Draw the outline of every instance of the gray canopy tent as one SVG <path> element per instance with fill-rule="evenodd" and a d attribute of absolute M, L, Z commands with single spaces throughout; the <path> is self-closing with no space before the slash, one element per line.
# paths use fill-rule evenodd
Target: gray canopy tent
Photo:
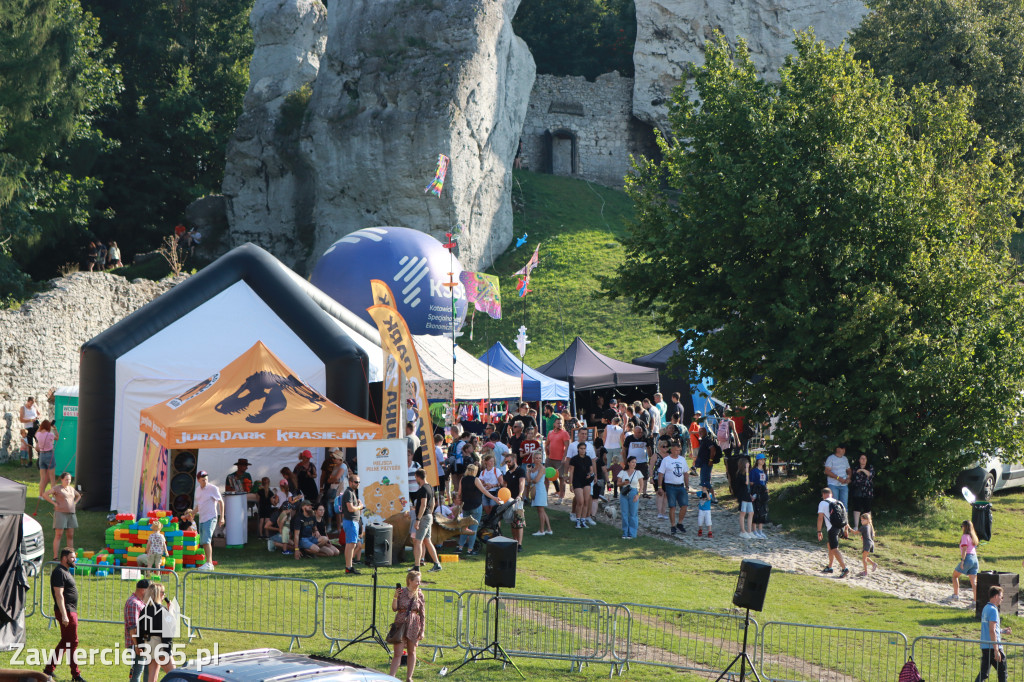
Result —
<path fill-rule="evenodd" d="M 25 609 L 28 587 L 23 574 L 20 549 L 22 542 L 22 518 L 25 508 L 26 486 L 0 476 L 0 651 L 13 650 L 17 644 L 24 645 L 26 641 L 25 620 Z"/>

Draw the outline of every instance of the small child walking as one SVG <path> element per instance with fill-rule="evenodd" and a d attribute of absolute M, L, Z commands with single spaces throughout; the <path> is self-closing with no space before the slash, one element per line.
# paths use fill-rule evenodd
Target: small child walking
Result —
<path fill-rule="evenodd" d="M 699 501 L 698 508 L 698 537 L 703 536 L 703 529 L 707 527 L 707 536 L 709 540 L 713 538 L 712 530 L 711 511 L 712 493 L 707 487 L 702 485 L 698 497 Z"/>
<path fill-rule="evenodd" d="M 32 457 L 31 452 L 31 446 L 28 439 L 28 430 L 23 428 L 20 431 L 20 458 L 22 467 L 27 468 L 31 466 Z"/>
<path fill-rule="evenodd" d="M 848 532 L 860 534 L 862 538 L 862 556 L 863 570 L 859 575 L 863 577 L 868 575 L 868 564 L 870 563 L 873 571 L 877 570 L 878 566 L 876 562 L 870 558 L 870 554 L 874 552 L 875 547 L 873 522 L 870 513 L 866 512 L 860 515 L 860 527 L 857 529 L 848 528 Z"/>

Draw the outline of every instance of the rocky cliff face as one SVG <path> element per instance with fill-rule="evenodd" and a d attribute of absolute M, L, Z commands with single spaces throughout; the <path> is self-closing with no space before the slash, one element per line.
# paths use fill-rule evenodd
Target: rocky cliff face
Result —
<path fill-rule="evenodd" d="M 229 229 L 229 248 L 250 241 L 259 244 L 294 267 L 306 255 L 297 234 L 310 234 L 309 209 L 312 199 L 311 171 L 298 157 L 298 135 L 327 42 L 327 10 L 320 0 L 257 0 L 250 16 L 255 49 L 250 64 L 250 84 L 236 129 L 227 151 L 223 189 Z"/>
<path fill-rule="evenodd" d="M 831 45 L 839 45 L 868 11 L 861 0 L 803 0 L 799 2 L 788 0 L 636 0 L 637 36 L 634 52 L 635 76 L 633 96 L 634 114 L 642 120 L 663 129 L 667 126 L 668 103 L 672 90 L 679 82 L 686 64 L 703 64 L 703 45 L 719 29 L 732 43 L 738 35 L 747 41 L 753 61 L 761 73 L 770 78 L 775 76 L 792 48 L 794 32 L 813 27 L 816 36 Z"/>
<path fill-rule="evenodd" d="M 513 34 L 510 22 L 520 0 L 349 0 L 331 3 L 326 19 L 318 0 L 257 0 L 252 22 L 256 46 L 244 111 L 229 150 L 225 187 L 232 244 L 255 241 L 300 270 L 307 269 L 326 248 L 344 234 L 372 225 L 403 225 L 441 236 L 458 222 L 466 229 L 458 257 L 466 267 L 481 268 L 503 251 L 512 238 L 511 168 L 536 70 L 526 45 Z M 441 200 L 425 193 L 440 152 L 453 160 Z"/>

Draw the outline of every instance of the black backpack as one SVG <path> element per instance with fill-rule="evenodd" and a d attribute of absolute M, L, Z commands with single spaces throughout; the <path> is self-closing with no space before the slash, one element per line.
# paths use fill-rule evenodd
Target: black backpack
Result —
<path fill-rule="evenodd" d="M 845 538 L 847 535 L 848 517 L 847 510 L 844 504 L 839 500 L 833 498 L 829 500 L 829 518 L 830 524 L 833 529 L 839 529 L 840 535 Z"/>

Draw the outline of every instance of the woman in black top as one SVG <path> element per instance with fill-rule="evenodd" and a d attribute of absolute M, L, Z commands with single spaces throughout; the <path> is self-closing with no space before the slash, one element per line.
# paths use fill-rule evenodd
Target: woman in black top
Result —
<path fill-rule="evenodd" d="M 463 534 L 459 536 L 458 551 L 466 549 L 468 555 L 476 556 L 479 552 L 475 549 L 476 533 L 482 514 L 482 501 L 484 497 L 498 502 L 498 498 L 487 491 L 484 485 L 477 477 L 478 468 L 476 464 L 469 464 L 461 480 L 457 503 L 461 505 L 463 518 L 472 517 L 477 523 L 471 526 L 472 535 Z"/>

